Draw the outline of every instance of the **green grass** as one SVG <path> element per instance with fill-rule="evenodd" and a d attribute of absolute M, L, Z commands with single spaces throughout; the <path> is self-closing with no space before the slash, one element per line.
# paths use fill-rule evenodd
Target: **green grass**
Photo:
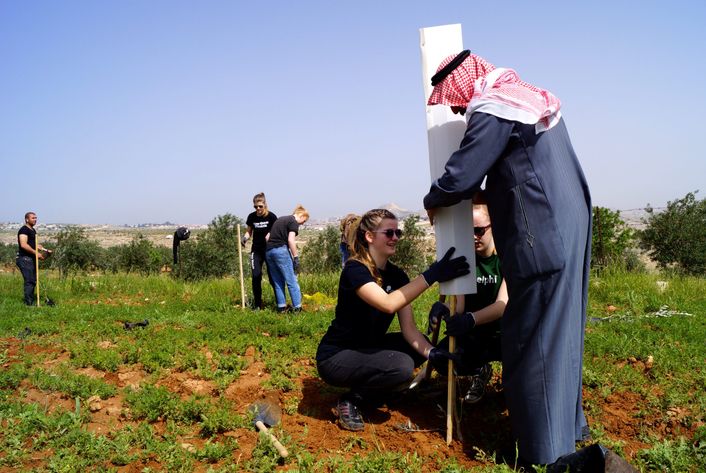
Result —
<path fill-rule="evenodd" d="M 317 345 L 332 318 L 338 280 L 337 274 L 300 276 L 301 286 L 311 305 L 305 317 L 284 317 L 270 310 L 255 312 L 241 310 L 239 281 L 232 279 L 194 283 L 177 282 L 167 276 L 85 275 L 62 279 L 43 271 L 42 292 L 58 304 L 54 307 L 26 308 L 21 301 L 21 277 L 17 274 L 0 274 L 0 452 L 0 468 L 27 469 L 38 452 L 46 452 L 38 471 L 113 471 L 124 465 L 142 465 L 143 471 L 192 471 L 196 466 L 213 471 L 270 471 L 283 463 L 269 442 L 261 440 L 249 460 L 239 462 L 239 443 L 222 434 L 239 428 L 251 428 L 250 420 L 238 414 L 222 393 L 253 362 L 262 363 L 269 376 L 263 388 L 287 394 L 282 406 L 285 413 L 296 413 L 301 395 L 294 382 L 304 373 L 314 374 L 313 361 Z M 587 391 L 586 411 L 590 417 L 599 420 L 604 399 L 629 392 L 641 399 L 634 418 L 649 420 L 649 424 L 695 433 L 691 437 L 658 435 L 659 430 L 646 427 L 637 434 L 647 447 L 638 452 L 632 462 L 643 471 L 703 471 L 706 467 L 706 395 L 706 343 L 706 280 L 604 270 L 591 281 L 584 365 L 584 385 Z M 377 445 L 351 444 L 350 451 L 331 453 L 330 458 L 315 457 L 281 431 L 292 453 L 286 464 L 291 471 L 309 472 L 424 471 L 428 458 L 384 450 Z M 104 434 L 91 433 L 85 428 L 91 418 L 84 401 L 93 395 L 106 399 L 121 395 L 132 425 Z M 213 383 L 214 391 L 210 396 L 180 395 L 155 382 L 176 371 Z M 105 381 L 74 372 L 80 368 L 93 368 L 116 377 L 122 368 L 133 366 L 148 374 L 140 388 L 117 389 Z M 73 408 L 49 410 L 47 406 L 19 401 L 18 395 L 31 388 L 72 400 Z M 432 289 L 413 303 L 418 327 L 426 327 L 426 312 L 439 295 Z M 610 438 L 600 420 L 591 425 L 594 438 L 622 454 L 623 443 Z M 472 472 L 512 472 L 506 465 L 496 465 L 491 456 L 476 453 L 483 465 Z M 10 337 L 17 337 L 26 327 L 32 331 L 20 344 L 45 349 L 11 351 Z M 466 471 L 452 458 L 435 458 L 439 472 Z M 201 447 L 191 451 L 181 446 L 190 435 L 199 437 Z M 126 331 L 123 323 L 149 320 L 149 326 Z M 273 305 L 271 289 L 264 287 L 266 303 Z M 664 290 L 657 281 L 668 281 Z"/>

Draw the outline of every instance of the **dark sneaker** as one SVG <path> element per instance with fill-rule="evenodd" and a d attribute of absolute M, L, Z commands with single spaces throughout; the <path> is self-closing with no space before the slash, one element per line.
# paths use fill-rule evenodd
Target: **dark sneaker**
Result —
<path fill-rule="evenodd" d="M 301 305 L 300 307 L 294 307 L 292 310 L 293 313 L 301 313 L 303 309 L 302 309 Z"/>
<path fill-rule="evenodd" d="M 353 431 L 360 431 L 364 430 L 364 423 L 357 407 L 352 401 L 340 399 L 336 407 L 339 418 L 339 423 L 343 429 Z"/>
<path fill-rule="evenodd" d="M 464 397 L 464 402 L 471 404 L 479 402 L 483 397 L 485 393 L 485 388 L 492 376 L 492 368 L 490 364 L 486 364 L 480 368 L 479 374 L 470 377 L 470 385 Z"/>
<path fill-rule="evenodd" d="M 492 366 L 489 364 L 491 363 L 487 363 L 481 367 L 479 375 L 486 385 L 489 383 L 492 378 L 493 373 Z"/>
<path fill-rule="evenodd" d="M 483 397 L 485 393 L 485 384 L 479 376 L 470 376 L 470 385 L 463 399 L 464 402 L 471 404 L 479 402 Z"/>

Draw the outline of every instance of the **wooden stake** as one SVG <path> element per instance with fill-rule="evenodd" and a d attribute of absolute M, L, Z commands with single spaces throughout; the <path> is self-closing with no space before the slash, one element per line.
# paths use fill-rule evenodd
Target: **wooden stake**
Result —
<path fill-rule="evenodd" d="M 453 439 L 453 429 L 455 417 L 456 397 L 456 386 L 454 372 L 453 361 L 449 359 L 448 366 L 447 404 L 447 418 L 446 441 L 447 445 L 450 445 Z M 454 296 L 450 296 L 451 301 L 450 308 L 450 312 L 452 317 L 456 315 L 455 313 L 456 299 Z M 449 335 L 449 352 L 452 353 L 455 351 L 455 337 Z"/>
<path fill-rule="evenodd" d="M 243 270 L 241 242 L 241 234 L 240 223 L 237 226 L 237 243 L 239 259 L 239 273 L 240 277 L 241 299 L 241 306 L 244 310 L 245 306 L 245 296 L 244 285 Z"/>
<path fill-rule="evenodd" d="M 39 245 L 38 237 L 35 233 L 35 277 L 36 287 L 35 285 L 36 293 L 36 304 L 38 308 L 40 305 L 40 296 L 39 273 L 39 249 L 38 251 Z"/>

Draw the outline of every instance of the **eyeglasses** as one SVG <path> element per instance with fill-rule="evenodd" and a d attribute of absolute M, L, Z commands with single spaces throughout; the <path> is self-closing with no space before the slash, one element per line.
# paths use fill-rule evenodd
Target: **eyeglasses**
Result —
<path fill-rule="evenodd" d="M 403 229 L 388 229 L 386 230 L 378 231 L 374 231 L 374 233 L 383 233 L 387 238 L 391 238 L 396 235 L 398 239 L 402 237 L 403 233 Z"/>
<path fill-rule="evenodd" d="M 489 225 L 481 227 L 474 227 L 474 235 L 480 238 L 481 237 L 483 237 L 486 232 L 491 226 L 490 223 Z"/>
<path fill-rule="evenodd" d="M 260 209 L 264 208 L 264 205 L 254 205 L 255 210 L 256 209 Z"/>

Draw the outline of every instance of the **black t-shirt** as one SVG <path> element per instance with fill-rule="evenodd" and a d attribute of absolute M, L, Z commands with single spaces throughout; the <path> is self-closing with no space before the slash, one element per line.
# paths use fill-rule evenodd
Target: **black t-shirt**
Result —
<path fill-rule="evenodd" d="M 266 249 L 268 250 L 288 245 L 288 235 L 291 230 L 297 235 L 298 235 L 299 224 L 298 223 L 293 215 L 288 215 L 277 219 L 272 226 L 270 233 L 270 237 L 267 243 Z"/>
<path fill-rule="evenodd" d="M 357 349 L 375 347 L 379 345 L 394 318 L 394 314 L 387 314 L 369 305 L 358 296 L 355 291 L 362 286 L 375 280 L 367 267 L 356 260 L 347 260 L 339 278 L 338 300 L 335 312 L 335 317 L 319 345 L 316 357 L 318 361 L 324 360 L 344 349 Z M 400 268 L 388 262 L 385 270 L 380 271 L 382 278 L 382 287 L 388 294 L 400 288 L 409 282 L 409 278 Z"/>
<path fill-rule="evenodd" d="M 277 216 L 270 211 L 267 216 L 258 216 L 256 212 L 252 212 L 247 216 L 246 225 L 252 228 L 252 252 L 264 252 L 266 249 L 266 243 L 265 236 L 270 232 L 273 225 L 277 219 Z"/>
<path fill-rule="evenodd" d="M 36 254 L 28 252 L 19 245 L 19 239 L 20 235 L 26 235 L 27 237 L 28 243 L 31 248 L 36 249 L 36 230 L 27 226 L 28 225 L 24 225 L 19 229 L 17 237 L 19 249 L 18 252 L 19 256 L 28 256 L 34 258 Z"/>

